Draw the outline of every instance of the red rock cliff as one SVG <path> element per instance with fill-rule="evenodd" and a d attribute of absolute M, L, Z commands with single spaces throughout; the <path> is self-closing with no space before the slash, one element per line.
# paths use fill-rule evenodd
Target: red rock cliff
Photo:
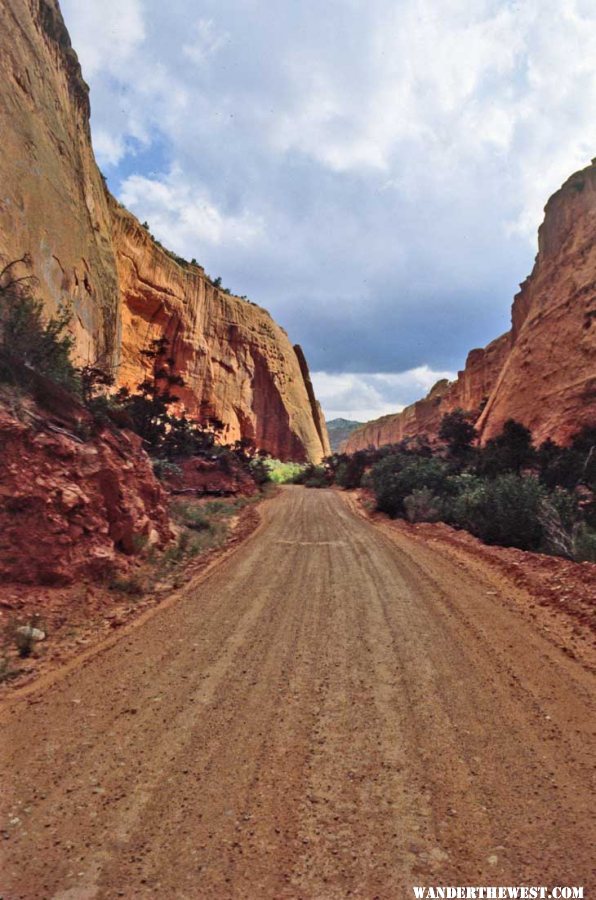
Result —
<path fill-rule="evenodd" d="M 547 203 L 544 221 L 539 230 L 539 250 L 533 271 L 514 300 L 512 312 L 511 348 L 478 425 L 484 441 L 497 434 L 507 418 L 517 419 L 531 429 L 538 442 L 550 437 L 564 444 L 581 426 L 596 423 L 596 164 L 573 175 Z"/>
<path fill-rule="evenodd" d="M 119 308 L 117 277 L 111 238 L 111 223 L 105 188 L 93 157 L 90 140 L 88 91 L 55 0 L 4 0 L 0 5 L 0 181 L 0 261 L 3 265 L 29 252 L 41 295 L 53 310 L 63 300 L 73 305 L 79 352 L 83 358 L 113 357 L 118 344 Z"/>
<path fill-rule="evenodd" d="M 453 383 L 439 382 L 427 397 L 398 413 L 367 423 L 351 435 L 344 448 L 348 452 L 398 441 L 406 437 L 424 434 L 435 437 L 443 414 L 458 408 L 477 413 L 476 426 L 483 442 L 499 433 L 507 418 L 514 418 L 530 428 L 537 444 L 549 437 L 563 444 L 582 426 L 596 424 L 596 164 L 592 165 L 573 175 L 547 203 L 544 221 L 539 230 L 539 250 L 533 270 L 514 299 L 512 310 L 512 330 L 481 350 L 471 350 L 464 369 Z"/>
<path fill-rule="evenodd" d="M 186 386 L 175 390 L 191 413 L 218 418 L 224 422 L 226 442 L 246 436 L 278 458 L 318 461 L 328 450 L 325 422 L 319 414 L 304 357 L 298 357 L 286 334 L 264 309 L 214 287 L 200 266 L 181 265 L 155 243 L 139 221 L 115 201 L 111 200 L 112 230 L 121 296 L 122 352 L 118 381 L 132 387 L 142 380 L 147 364 L 141 353 L 151 339 L 165 336 Z"/>
<path fill-rule="evenodd" d="M 220 418 L 226 426 L 226 441 L 246 436 L 279 458 L 319 461 L 328 448 L 325 425 L 314 397 L 305 361 L 298 357 L 287 336 L 264 309 L 218 290 L 199 267 L 181 265 L 152 240 L 136 219 L 110 197 L 94 160 L 90 139 L 88 93 L 56 0 L 5 0 L 0 6 L 0 134 L 0 182 L 0 263 L 5 264 L 29 253 L 41 296 L 51 310 L 63 301 L 73 305 L 78 355 L 85 361 L 101 360 L 116 367 L 120 383 L 134 385 L 142 379 L 144 370 L 140 351 L 153 337 L 168 336 L 178 369 L 188 384 L 182 398 L 190 411 Z"/>

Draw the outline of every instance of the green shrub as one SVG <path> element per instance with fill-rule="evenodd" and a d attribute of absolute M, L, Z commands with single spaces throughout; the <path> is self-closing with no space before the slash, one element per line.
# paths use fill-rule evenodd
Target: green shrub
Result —
<path fill-rule="evenodd" d="M 404 503 L 406 517 L 411 523 L 422 522 L 435 522 L 440 519 L 441 501 L 429 488 L 425 487 L 414 491 L 410 495 L 405 498 Z"/>
<path fill-rule="evenodd" d="M 543 548 L 546 552 L 572 559 L 575 555 L 575 538 L 577 530 L 577 505 L 575 505 L 575 517 L 570 508 L 570 503 L 573 499 L 572 495 L 559 490 L 558 494 L 563 496 L 552 495 L 544 498 L 539 509 L 539 517 L 543 531 Z"/>
<path fill-rule="evenodd" d="M 154 473 L 159 480 L 166 480 L 169 478 L 181 477 L 183 473 L 181 467 L 166 460 L 156 459 L 158 460 L 152 460 L 152 465 Z"/>
<path fill-rule="evenodd" d="M 267 459 L 263 456 L 254 456 L 248 463 L 248 467 L 250 475 L 258 486 L 262 486 L 269 483 L 272 480 L 270 476 L 270 471 L 267 465 Z"/>
<path fill-rule="evenodd" d="M 126 595 L 132 598 L 140 598 L 146 591 L 146 584 L 138 574 L 134 574 L 126 577 L 117 576 L 112 578 L 108 585 L 109 589 L 113 592 Z"/>
<path fill-rule="evenodd" d="M 326 469 L 322 466 L 317 466 L 313 465 L 308 467 L 307 472 L 308 472 L 303 483 L 308 488 L 324 488 L 329 486 L 329 481 Z"/>
<path fill-rule="evenodd" d="M 459 409 L 442 416 L 438 437 L 447 444 L 449 455 L 457 459 L 462 459 L 469 455 L 477 434 L 473 424 L 472 415 Z"/>
<path fill-rule="evenodd" d="M 33 373 L 53 381 L 72 393 L 80 394 L 80 376 L 70 357 L 75 342 L 70 330 L 72 315 L 67 306 L 60 307 L 55 315 L 47 317 L 44 312 L 43 302 L 34 296 L 35 279 L 27 276 L 17 278 L 13 271 L 18 262 L 29 266 L 29 261 L 24 258 L 8 265 L 0 274 L 0 379 L 27 388 L 31 387 Z"/>
<path fill-rule="evenodd" d="M 487 543 L 515 547 L 525 550 L 539 550 L 543 538 L 543 527 L 541 521 L 541 506 L 547 492 L 533 476 L 523 477 L 513 474 L 504 474 L 492 480 L 475 480 L 449 504 L 450 518 L 452 523 L 469 530 Z"/>
<path fill-rule="evenodd" d="M 369 458 L 370 454 L 366 451 L 358 451 L 353 454 L 340 457 L 341 459 L 335 470 L 335 483 L 340 486 L 346 489 L 353 489 L 361 486 L 362 478 L 369 463 Z"/>
<path fill-rule="evenodd" d="M 191 501 L 177 500 L 171 506 L 171 513 L 176 523 L 192 530 L 204 530 L 209 528 L 209 516 L 213 513 L 208 504 L 200 505 Z"/>
<path fill-rule="evenodd" d="M 481 500 L 487 480 L 469 473 L 462 474 L 451 476 L 446 479 L 444 486 L 444 494 L 442 498 L 442 518 L 448 523 L 471 531 L 473 527 L 473 520 Z"/>
<path fill-rule="evenodd" d="M 585 524 L 581 524 L 576 533 L 574 543 L 574 559 L 578 562 L 587 562 L 596 563 L 596 531 Z"/>
<path fill-rule="evenodd" d="M 415 457 L 404 454 L 397 454 L 388 456 L 376 463 L 371 470 L 371 478 L 376 500 L 377 508 L 393 517 L 405 515 L 404 500 L 415 491 L 426 488 L 435 493 L 439 492 L 444 484 L 447 476 L 447 466 L 442 460 Z"/>
<path fill-rule="evenodd" d="M 533 447 L 531 431 L 520 423 L 512 419 L 505 421 L 502 432 L 496 437 L 488 441 L 479 456 L 478 469 L 479 474 L 495 477 L 506 472 L 514 472 L 519 474 L 521 470 L 530 466 L 535 462 L 536 452 Z"/>

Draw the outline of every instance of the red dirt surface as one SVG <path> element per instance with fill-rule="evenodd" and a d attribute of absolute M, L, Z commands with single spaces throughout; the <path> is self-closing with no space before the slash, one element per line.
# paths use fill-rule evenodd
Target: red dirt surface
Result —
<path fill-rule="evenodd" d="M 596 564 L 586 562 L 578 563 L 554 556 L 485 544 L 477 538 L 464 530 L 458 530 L 444 523 L 409 523 L 403 520 L 392 520 L 383 514 L 373 511 L 373 499 L 368 491 L 360 490 L 348 496 L 348 502 L 353 503 L 356 510 L 390 534 L 427 545 L 436 553 L 455 561 L 463 568 L 475 567 L 482 574 L 492 571 L 495 575 L 507 580 L 517 589 L 511 594 L 525 615 L 545 631 L 563 642 L 565 652 L 572 657 L 587 645 L 593 645 L 596 631 Z"/>
<path fill-rule="evenodd" d="M 1 801 L 0 889 L 7 900 L 150 898 L 257 900 L 399 900 L 412 896 L 412 885 L 507 884 L 583 885 L 587 898 L 594 885 L 593 804 L 587 789 L 593 774 L 593 652 L 587 644 L 570 657 L 567 633 L 554 629 L 547 607 L 526 610 L 528 592 L 477 554 L 357 515 L 344 493 L 295 487 L 284 490 L 263 509 L 264 522 L 234 554 L 188 584 L 175 598 L 114 642 L 31 691 L 14 697 L 0 712 L 0 765 L 12 776 Z"/>
<path fill-rule="evenodd" d="M 4 639 L 4 653 L 8 654 L 11 669 L 19 673 L 0 684 L 0 698 L 50 672 L 102 643 L 111 635 L 153 610 L 183 585 L 240 545 L 258 525 L 260 520 L 258 511 L 253 505 L 242 509 L 238 517 L 230 523 L 230 533 L 224 544 L 205 551 L 199 556 L 173 570 L 166 571 L 159 563 L 152 565 L 141 559 L 133 560 L 121 577 L 123 585 L 139 582 L 143 589 L 139 595 L 128 594 L 91 578 L 62 588 L 17 584 L 0 584 L 0 634 Z M 33 655 L 20 660 L 10 639 L 14 626 L 30 623 L 35 616 L 39 616 L 39 625 L 47 634 L 47 639 L 36 645 Z"/>

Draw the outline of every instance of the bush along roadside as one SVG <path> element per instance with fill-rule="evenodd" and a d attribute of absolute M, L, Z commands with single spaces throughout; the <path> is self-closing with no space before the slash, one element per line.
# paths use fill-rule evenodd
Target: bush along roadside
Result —
<path fill-rule="evenodd" d="M 352 455 L 336 454 L 326 460 L 326 479 L 345 489 L 364 487 L 372 491 L 377 509 L 395 518 L 403 518 L 413 522 L 445 522 L 457 528 L 465 529 L 487 543 L 558 555 L 577 561 L 596 562 L 596 427 L 582 429 L 566 448 L 548 440 L 536 448 L 529 430 L 514 420 L 506 421 L 501 434 L 479 447 L 470 415 L 458 409 L 443 418 L 438 443 L 431 445 L 424 437 L 405 441 L 397 445 L 360 451 Z"/>

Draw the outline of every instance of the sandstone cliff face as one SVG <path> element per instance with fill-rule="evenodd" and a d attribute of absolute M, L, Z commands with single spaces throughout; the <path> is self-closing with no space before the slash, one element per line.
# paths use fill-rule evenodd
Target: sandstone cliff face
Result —
<path fill-rule="evenodd" d="M 471 350 L 464 369 L 454 383 L 440 382 L 427 397 L 398 413 L 367 423 L 352 435 L 343 448 L 348 452 L 399 441 L 407 437 L 425 434 L 435 437 L 443 414 L 459 408 L 476 413 L 476 425 L 483 443 L 500 432 L 505 421 L 512 417 L 531 429 L 537 444 L 549 437 L 564 445 L 583 425 L 596 425 L 596 164 L 574 174 L 548 202 L 543 223 L 539 231 L 539 250 L 533 270 L 512 303 L 512 330 L 481 350 Z"/>
<path fill-rule="evenodd" d="M 285 333 L 262 308 L 220 290 L 211 283 L 201 267 L 180 265 L 155 243 L 139 221 L 115 201 L 111 201 L 112 230 L 122 302 L 122 358 L 118 376 L 121 384 L 133 387 L 141 381 L 148 365 L 141 352 L 152 339 L 166 337 L 178 370 L 185 382 L 185 387 L 175 389 L 190 414 L 217 418 L 224 422 L 226 443 L 245 436 L 280 459 L 319 460 L 327 452 L 326 429 L 312 390 L 304 357 L 296 352 Z"/>
<path fill-rule="evenodd" d="M 372 446 L 376 447 L 399 442 L 406 438 L 426 435 L 432 438 L 437 434 L 443 415 L 456 409 L 475 411 L 477 418 L 493 390 L 510 349 L 511 337 L 508 332 L 482 349 L 473 349 L 468 355 L 465 367 L 454 382 L 438 381 L 426 397 L 405 408 L 402 412 L 388 415 L 365 424 L 352 433 L 342 449 L 350 453 Z"/>
<path fill-rule="evenodd" d="M 252 438 L 260 448 L 282 458 L 319 461 L 328 449 L 325 425 L 316 402 L 303 356 L 297 355 L 284 331 L 260 308 L 221 291 L 211 284 L 200 267 L 182 266 L 155 243 L 137 221 L 110 197 L 95 163 L 90 141 L 88 91 L 55 0 L 6 0 L 0 7 L 0 134 L 0 266 L 29 254 L 39 285 L 39 294 L 52 310 L 62 301 L 73 305 L 78 355 L 85 362 L 100 361 L 115 368 L 120 383 L 134 386 L 142 379 L 144 368 L 140 351 L 154 337 L 168 336 L 178 369 L 187 382 L 182 401 L 191 413 L 219 417 L 226 426 L 225 439 Z"/>
<path fill-rule="evenodd" d="M 90 145 L 88 91 L 55 0 L 4 0 L 0 6 L 0 135 L 0 260 L 2 265 L 30 253 L 32 269 L 39 281 L 39 293 L 53 310 L 61 301 L 73 304 L 78 350 L 85 361 L 103 357 L 111 362 L 118 346 L 119 305 L 115 263 L 111 241 L 110 217 L 103 182 L 94 160 Z"/>
<path fill-rule="evenodd" d="M 573 175 L 548 202 L 543 223 L 539 231 L 539 251 L 534 268 L 515 299 L 512 312 L 511 348 L 488 403 L 478 423 L 484 441 L 497 434 L 507 418 L 517 419 L 531 429 L 538 442 L 550 437 L 564 444 L 582 426 L 596 424 L 596 164 Z"/>

